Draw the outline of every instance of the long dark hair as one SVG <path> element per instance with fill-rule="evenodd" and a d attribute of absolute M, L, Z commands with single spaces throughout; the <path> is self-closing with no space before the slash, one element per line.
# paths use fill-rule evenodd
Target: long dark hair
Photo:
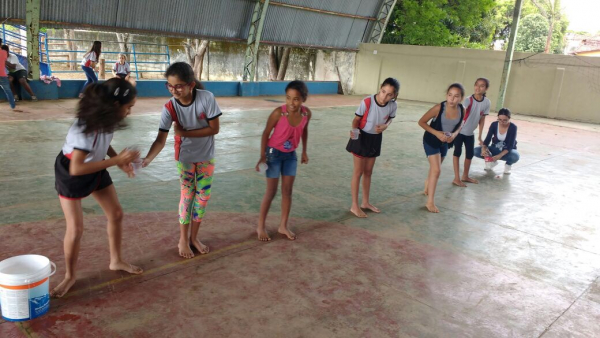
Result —
<path fill-rule="evenodd" d="M 94 41 L 92 46 L 91 49 L 83 56 L 87 56 L 92 52 L 94 52 L 96 55 L 96 59 L 98 60 L 100 59 L 101 49 L 101 45 L 102 45 L 101 41 Z"/>
<path fill-rule="evenodd" d="M 453 88 L 455 88 L 459 90 L 461 94 L 461 98 L 462 96 L 464 99 L 465 94 L 465 90 L 462 84 L 458 83 L 452 83 L 448 88 L 446 92 L 447 93 Z"/>
<path fill-rule="evenodd" d="M 291 81 L 286 87 L 285 90 L 286 94 L 288 90 L 291 89 L 297 90 L 300 94 L 304 102 L 306 100 L 308 96 L 308 89 L 306 85 L 303 81 L 297 80 L 293 80 L 295 81 Z"/>
<path fill-rule="evenodd" d="M 177 76 L 180 80 L 184 82 L 189 83 L 195 82 L 195 89 L 204 89 L 203 85 L 200 81 L 195 78 L 194 72 L 192 68 L 188 63 L 184 62 L 177 62 L 170 65 L 165 72 L 164 76 L 167 78 L 170 76 Z"/>
<path fill-rule="evenodd" d="M 386 78 L 381 85 L 380 88 L 384 87 L 385 85 L 389 85 L 393 87 L 395 90 L 395 97 L 391 100 L 396 101 L 397 98 L 399 93 L 400 88 L 400 84 L 398 80 L 394 78 L 390 77 L 388 78 Z"/>
<path fill-rule="evenodd" d="M 83 98 L 78 103 L 76 116 L 79 120 L 79 126 L 85 126 L 84 133 L 101 132 L 112 132 L 126 126 L 123 122 L 124 118 L 121 113 L 121 107 L 129 103 L 135 99 L 137 92 L 135 88 L 130 82 L 120 78 L 112 78 L 102 83 L 93 83 L 87 86 L 83 94 Z"/>

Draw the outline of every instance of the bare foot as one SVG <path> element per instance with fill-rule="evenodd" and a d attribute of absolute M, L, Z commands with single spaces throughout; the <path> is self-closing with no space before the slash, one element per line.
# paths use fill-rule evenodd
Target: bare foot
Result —
<path fill-rule="evenodd" d="M 63 281 L 50 292 L 50 296 L 53 298 L 60 298 L 64 296 L 76 282 L 76 278 L 65 278 Z"/>
<path fill-rule="evenodd" d="M 200 240 L 195 239 L 191 241 L 192 245 L 198 250 L 200 254 L 206 254 L 210 252 L 210 248 L 199 241 Z"/>
<path fill-rule="evenodd" d="M 379 209 L 371 204 L 369 202 L 368 204 L 362 204 L 360 208 L 362 209 L 366 209 L 376 213 L 380 213 L 380 209 Z"/>
<path fill-rule="evenodd" d="M 292 232 L 289 229 L 280 227 L 277 232 L 285 236 L 290 240 L 294 240 L 296 239 L 296 235 Z"/>
<path fill-rule="evenodd" d="M 456 179 L 452 181 L 452 184 L 456 186 L 463 187 L 467 187 L 462 181 L 458 180 L 456 180 Z"/>
<path fill-rule="evenodd" d="M 179 255 L 184 258 L 189 259 L 194 257 L 194 255 L 190 247 L 188 242 L 179 242 L 178 247 L 179 251 Z"/>
<path fill-rule="evenodd" d="M 480 183 L 479 182 L 478 180 L 468 177 L 464 178 L 463 176 L 462 181 L 462 182 L 466 182 L 476 184 Z"/>
<path fill-rule="evenodd" d="M 428 180 L 425 180 L 424 189 L 423 194 L 427 196 L 428 194 Z"/>
<path fill-rule="evenodd" d="M 258 240 L 261 241 L 271 241 L 271 239 L 265 229 L 263 228 L 258 227 L 257 230 Z"/>
<path fill-rule="evenodd" d="M 358 210 L 351 208 L 350 211 L 352 213 L 357 217 L 360 218 L 365 218 L 368 216 L 361 210 L 363 209 L 358 208 Z"/>
<path fill-rule="evenodd" d="M 426 206 L 429 212 L 435 213 L 439 213 L 439 209 L 435 206 L 435 204 L 427 202 Z"/>
<path fill-rule="evenodd" d="M 115 271 L 124 271 L 129 273 L 138 275 L 142 273 L 143 273 L 143 269 L 134 265 L 121 261 L 118 262 L 109 264 L 109 269 Z"/>

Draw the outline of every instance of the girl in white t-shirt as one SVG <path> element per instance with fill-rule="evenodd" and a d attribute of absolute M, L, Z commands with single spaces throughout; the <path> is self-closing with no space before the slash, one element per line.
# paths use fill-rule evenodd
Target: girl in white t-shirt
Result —
<path fill-rule="evenodd" d="M 396 114 L 397 106 L 396 101 L 400 88 L 400 84 L 395 78 L 388 78 L 381 84 L 379 92 L 364 99 L 355 114 L 352 124 L 353 129 L 350 133 L 351 138 L 347 145 L 346 150 L 352 154 L 354 167 L 351 185 L 352 205 L 349 211 L 361 219 L 368 216 L 363 212 L 363 208 L 379 214 L 379 209 L 371 204 L 369 199 L 370 193 L 371 178 L 376 158 L 380 155 L 382 140 L 382 134 L 391 123 Z M 362 196 L 362 202 L 359 207 L 359 190 L 361 178 L 363 187 Z"/>
<path fill-rule="evenodd" d="M 86 76 L 87 80 L 84 84 L 79 96 L 81 98 L 85 89 L 89 84 L 98 82 L 98 79 L 95 73 L 94 69 L 99 59 L 101 52 L 101 41 L 94 41 L 91 48 L 84 56 L 81 63 L 82 70 L 83 70 Z"/>
<path fill-rule="evenodd" d="M 119 129 L 136 101 L 136 89 L 129 83 L 121 79 L 111 79 L 101 84 L 93 84 L 87 87 L 77 109 L 77 118 L 69 130 L 64 145 L 55 162 L 55 185 L 66 221 L 66 233 L 64 239 L 65 266 L 66 270 L 64 280 L 50 292 L 52 297 L 63 297 L 76 282 L 76 268 L 83 230 L 83 216 L 82 199 L 91 194 L 104 211 L 108 221 L 107 225 L 110 253 L 109 270 L 120 270 L 135 274 L 141 274 L 143 270 L 122 260 L 121 253 L 121 240 L 123 212 L 110 176 L 106 168 L 117 166 L 131 177 L 133 176 L 132 162 L 139 157 L 139 152 L 125 149 L 118 154 L 110 145 L 114 130 Z M 109 159 L 105 159 L 108 154 Z"/>
<path fill-rule="evenodd" d="M 119 77 L 128 81 L 130 81 L 130 65 L 127 61 L 126 55 L 124 54 L 119 54 L 119 61 L 114 64 L 112 71 L 114 77 Z"/>
<path fill-rule="evenodd" d="M 206 206 L 211 197 L 211 190 L 215 165 L 215 143 L 214 136 L 219 133 L 219 118 L 222 114 L 213 94 L 203 88 L 200 82 L 195 78 L 192 67 L 184 62 L 176 62 L 169 66 L 165 73 L 167 81 L 165 85 L 173 96 L 164 106 L 161 117 L 158 134 L 143 162 L 144 167 L 150 164 L 164 148 L 169 131 L 174 123 L 175 141 L 175 158 L 180 179 L 179 225 L 180 235 L 178 246 L 180 256 L 187 259 L 194 258 L 193 247 L 201 254 L 207 254 L 211 250 L 208 246 L 199 241 L 198 236 L 199 229 L 206 212 Z"/>

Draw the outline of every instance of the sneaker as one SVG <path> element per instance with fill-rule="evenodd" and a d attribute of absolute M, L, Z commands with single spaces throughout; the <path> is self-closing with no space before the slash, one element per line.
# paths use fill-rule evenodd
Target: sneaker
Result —
<path fill-rule="evenodd" d="M 38 98 L 36 96 L 32 96 L 31 99 L 31 101 L 36 102 L 38 101 Z"/>
<path fill-rule="evenodd" d="M 14 101 L 17 102 L 19 101 L 19 99 L 18 95 L 14 95 Z"/>
<path fill-rule="evenodd" d="M 511 165 L 506 164 L 504 168 L 504 174 L 511 174 Z"/>

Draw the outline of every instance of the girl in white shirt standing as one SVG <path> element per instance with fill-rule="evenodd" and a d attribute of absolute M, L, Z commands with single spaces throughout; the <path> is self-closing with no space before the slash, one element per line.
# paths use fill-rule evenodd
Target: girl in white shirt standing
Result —
<path fill-rule="evenodd" d="M 95 73 L 94 69 L 99 59 L 101 52 L 101 41 L 94 41 L 92 46 L 90 50 L 85 54 L 81 63 L 81 67 L 85 74 L 87 79 L 79 95 L 80 99 L 83 95 L 83 92 L 89 84 L 98 82 L 98 79 Z"/>

